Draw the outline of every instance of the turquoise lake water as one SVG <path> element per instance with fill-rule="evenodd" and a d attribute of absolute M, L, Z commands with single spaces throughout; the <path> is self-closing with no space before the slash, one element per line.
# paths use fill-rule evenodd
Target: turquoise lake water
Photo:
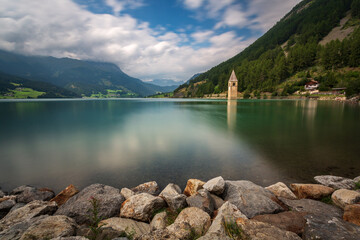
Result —
<path fill-rule="evenodd" d="M 151 99 L 116 99 L 113 100 L 0 100 L 0 187 L 6 190 L 25 184 L 51 188 L 58 191 L 70 184 L 82 188 L 92 183 L 102 183 L 120 188 L 125 186 L 132 187 L 144 182 L 154 180 L 163 188 L 169 181 L 184 187 L 188 178 L 197 178 L 205 180 L 221 175 L 226 179 L 238 180 L 247 179 L 264 186 L 280 181 L 289 182 L 311 182 L 314 175 L 333 174 L 352 178 L 360 175 L 360 106 L 352 104 L 326 101 L 302 100 L 247 100 L 231 101 Z"/>

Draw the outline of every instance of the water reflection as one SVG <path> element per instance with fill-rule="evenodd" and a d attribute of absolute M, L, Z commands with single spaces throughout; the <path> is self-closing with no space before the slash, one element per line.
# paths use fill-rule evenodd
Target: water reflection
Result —
<path fill-rule="evenodd" d="M 228 100 L 227 105 L 227 122 L 229 130 L 234 130 L 236 126 L 237 110 L 237 100 Z"/>
<path fill-rule="evenodd" d="M 310 181 L 316 174 L 359 175 L 360 169 L 359 155 L 360 133 L 360 108 L 332 102 L 302 101 L 226 101 L 118 100 L 98 101 L 56 101 L 0 103 L 0 186 L 8 189 L 24 184 L 43 185 L 47 183 L 49 187 L 60 190 L 70 183 L 82 187 L 95 182 L 99 182 L 117 187 L 134 186 L 145 181 L 156 180 L 162 187 L 170 181 L 183 186 L 188 178 L 199 178 L 205 180 L 221 175 L 227 179 L 248 179 L 262 185 L 266 185 L 279 181 Z"/>

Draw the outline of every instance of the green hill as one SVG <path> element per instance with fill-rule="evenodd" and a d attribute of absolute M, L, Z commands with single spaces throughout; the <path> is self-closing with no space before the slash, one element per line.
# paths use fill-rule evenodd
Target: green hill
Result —
<path fill-rule="evenodd" d="M 347 95 L 352 95 L 360 92 L 359 68 L 360 64 L 360 41 L 359 18 L 360 0 L 304 0 L 285 16 L 271 29 L 251 45 L 239 54 L 204 73 L 187 83 L 180 86 L 175 91 L 175 97 L 202 97 L 206 94 L 217 94 L 227 91 L 227 82 L 233 68 L 239 80 L 239 91 L 248 94 L 252 92 L 256 95 L 262 92 L 270 92 L 274 95 L 287 95 L 301 89 L 308 78 L 314 78 L 320 82 L 320 89 L 327 90 L 333 87 L 348 87 Z M 319 43 L 336 27 L 350 34 L 346 36 L 339 36 L 339 38 L 346 37 L 342 41 L 334 40 L 324 45 Z M 342 27 L 339 22 L 348 15 L 348 19 Z"/>
<path fill-rule="evenodd" d="M 174 87 L 163 87 L 143 82 L 140 80 L 129 76 L 123 72 L 119 67 L 112 63 L 108 63 L 85 61 L 67 58 L 61 58 L 34 56 L 25 56 L 0 50 L 0 71 L 5 73 L 35 81 L 40 81 L 50 83 L 77 93 L 78 95 L 89 96 L 109 96 L 114 95 L 118 97 L 124 97 L 145 96 L 155 94 L 158 92 L 168 92 L 173 91 Z"/>
<path fill-rule="evenodd" d="M 81 96 L 73 92 L 63 88 L 55 86 L 55 85 L 43 82 L 29 80 L 14 76 L 10 75 L 0 72 L 0 99 L 3 98 L 72 98 L 81 97 Z"/>

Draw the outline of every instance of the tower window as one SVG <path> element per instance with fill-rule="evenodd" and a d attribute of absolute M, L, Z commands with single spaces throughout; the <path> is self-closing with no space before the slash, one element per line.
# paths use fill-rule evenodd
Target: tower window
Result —
<path fill-rule="evenodd" d="M 233 83 L 233 87 L 234 86 L 237 84 Z"/>

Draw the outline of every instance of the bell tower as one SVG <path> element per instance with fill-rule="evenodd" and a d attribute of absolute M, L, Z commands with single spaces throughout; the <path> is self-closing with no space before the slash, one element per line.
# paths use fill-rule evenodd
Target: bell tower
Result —
<path fill-rule="evenodd" d="M 238 80 L 235 74 L 234 69 L 231 74 L 230 78 L 228 82 L 228 100 L 230 100 L 237 99 L 238 87 Z"/>

